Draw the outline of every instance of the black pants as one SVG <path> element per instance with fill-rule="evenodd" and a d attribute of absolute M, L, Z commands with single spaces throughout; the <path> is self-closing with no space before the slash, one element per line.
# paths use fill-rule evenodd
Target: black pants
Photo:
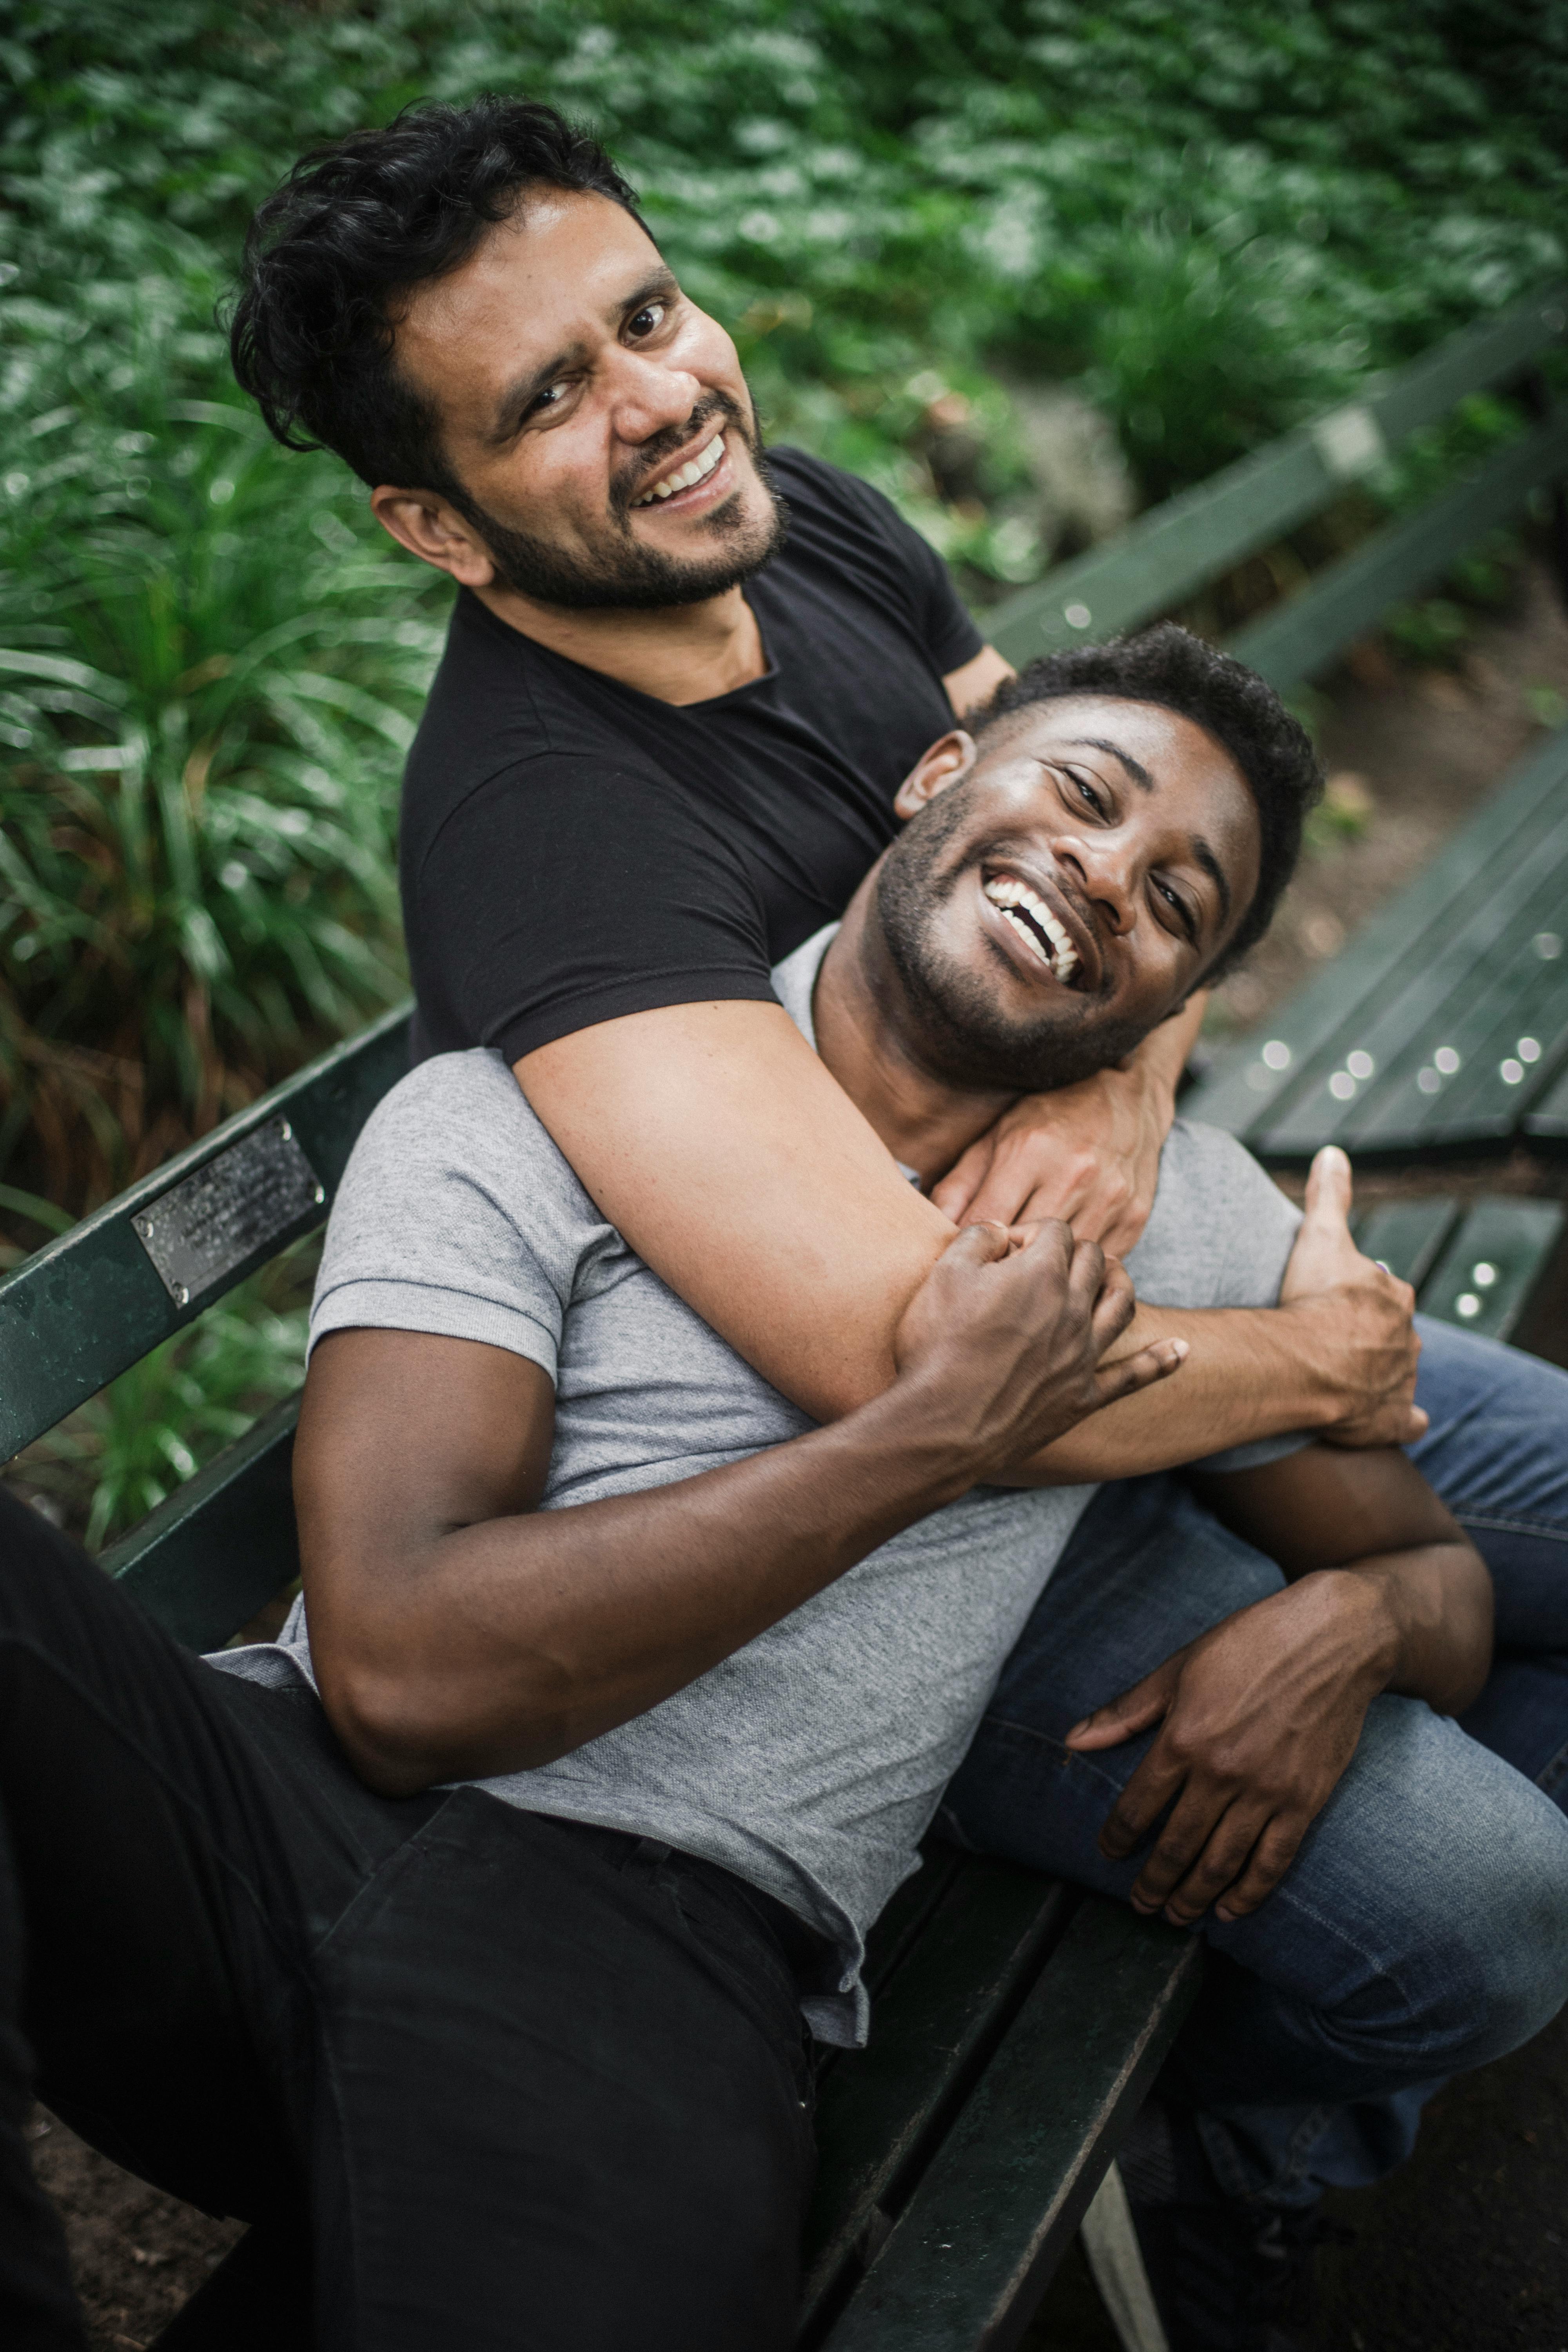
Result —
<path fill-rule="evenodd" d="M 202 1664 L 159 1631 L 66 1538 L 0 1490 L 0 2343 L 10 2352 L 63 2352 L 84 2342 L 54 2215 L 32 2179 L 21 2129 L 33 2090 L 105 2154 L 193 2203 L 292 2233 L 301 2268 L 313 2257 L 315 2339 L 321 2352 L 764 2352 L 793 2338 L 800 2223 L 812 2170 L 809 2073 L 788 1915 L 718 1867 L 620 1833 L 524 1813 L 474 1790 L 382 1801 L 353 1778 L 311 1693 L 263 1689 Z"/>

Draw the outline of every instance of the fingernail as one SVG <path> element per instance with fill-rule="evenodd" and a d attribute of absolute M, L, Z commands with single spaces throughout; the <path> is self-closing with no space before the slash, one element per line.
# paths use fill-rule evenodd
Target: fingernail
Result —
<path fill-rule="evenodd" d="M 1178 1361 L 1185 1360 L 1190 1352 L 1190 1343 L 1184 1339 L 1177 1338 L 1172 1343 L 1173 1351 Z"/>
<path fill-rule="evenodd" d="M 1233 1923 L 1237 1915 L 1232 1911 L 1222 1906 L 1216 1906 L 1215 1916 L 1217 1920 L 1226 1924 Z"/>

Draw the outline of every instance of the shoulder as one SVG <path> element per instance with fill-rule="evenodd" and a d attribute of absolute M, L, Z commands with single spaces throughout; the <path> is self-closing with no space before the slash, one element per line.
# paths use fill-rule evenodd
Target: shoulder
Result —
<path fill-rule="evenodd" d="M 435 1055 L 412 1070 L 376 1105 L 354 1145 L 338 1200 L 362 1215 L 395 1208 L 401 1215 L 434 1213 L 455 1194 L 480 1192 L 502 1217 L 523 1232 L 550 1205 L 567 1208 L 577 1218 L 595 1215 L 571 1169 L 530 1106 L 502 1056 L 489 1048 Z"/>
<path fill-rule="evenodd" d="M 816 515 L 850 520 L 890 543 L 926 545 L 886 495 L 861 478 L 803 450 L 784 445 L 767 450 L 768 463 L 795 518 L 809 523 Z"/>

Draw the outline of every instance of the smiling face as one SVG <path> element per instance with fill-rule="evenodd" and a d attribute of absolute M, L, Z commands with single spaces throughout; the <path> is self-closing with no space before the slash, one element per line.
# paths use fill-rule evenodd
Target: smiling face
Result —
<path fill-rule="evenodd" d="M 718 594 L 756 571 L 780 541 L 784 520 L 763 467 L 753 407 L 731 338 L 685 297 L 644 230 L 623 207 L 600 195 L 533 187 L 513 220 L 498 225 L 457 271 L 413 289 L 394 321 L 394 364 L 438 417 L 444 457 L 466 495 L 440 541 L 441 500 L 411 510 L 408 485 L 378 488 L 373 503 L 397 537 L 473 587 L 497 582 L 541 603 L 571 608 L 683 605 Z"/>
<path fill-rule="evenodd" d="M 1186 999 L 1235 933 L 1258 887 L 1259 826 L 1252 794 L 1231 756 L 1197 724 L 1158 705 L 1085 695 L 1033 704 L 1005 719 L 975 747 L 959 732 L 934 746 L 900 792 L 899 813 L 911 821 L 875 876 L 875 925 L 900 987 L 899 1024 L 915 1057 L 934 1076 L 969 1087 L 1035 1092 L 1071 1083 L 1121 1058 Z"/>

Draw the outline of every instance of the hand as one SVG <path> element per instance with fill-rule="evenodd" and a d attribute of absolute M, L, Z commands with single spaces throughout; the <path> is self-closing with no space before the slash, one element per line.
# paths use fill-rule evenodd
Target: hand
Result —
<path fill-rule="evenodd" d="M 1184 1339 L 1163 1339 L 1102 1370 L 1102 1358 L 1127 1329 L 1136 1306 L 1132 1285 L 1119 1261 L 1107 1259 L 1095 1243 L 1076 1241 L 1068 1225 L 1053 1220 L 1036 1230 L 1008 1232 L 995 1224 L 970 1225 L 952 1242 L 904 1312 L 893 1341 L 900 1390 L 934 1417 L 942 1443 L 957 1449 L 968 1483 L 976 1483 L 1029 1455 L 1104 1405 L 1175 1372 L 1188 1351 Z"/>
<path fill-rule="evenodd" d="M 1309 1178 L 1305 1216 L 1281 1284 L 1280 1305 L 1296 1321 L 1292 1338 L 1331 1394 L 1331 1418 L 1319 1433 L 1331 1444 L 1359 1447 L 1412 1444 L 1425 1433 L 1429 1417 L 1414 1402 L 1420 1342 L 1413 1328 L 1414 1291 L 1359 1251 L 1349 1231 L 1352 1167 L 1344 1152 L 1331 1145 L 1316 1154 Z"/>
<path fill-rule="evenodd" d="M 936 1205 L 957 1224 L 994 1219 L 1008 1227 L 1048 1218 L 1066 1220 L 1078 1236 L 1122 1255 L 1139 1240 L 1153 1203 L 1161 1153 L 1173 1111 L 1169 1089 L 1152 1084 L 1136 1058 L 1058 1091 L 1023 1097 L 967 1150 L 931 1194 Z"/>
<path fill-rule="evenodd" d="M 1226 1620 L 1178 1653 L 1123 1696 L 1097 1710 L 1068 1734 L 1067 1745 L 1080 1751 L 1110 1748 L 1159 1722 L 1160 1733 L 1107 1819 L 1099 1843 L 1109 1859 L 1127 1859 L 1169 1810 L 1131 1895 L 1134 1908 L 1190 1926 L 1212 1905 L 1226 1923 L 1252 1913 L 1279 1883 L 1354 1753 L 1368 1705 L 1388 1680 L 1398 1639 L 1374 1584 L 1348 1571 L 1312 1574 Z"/>

